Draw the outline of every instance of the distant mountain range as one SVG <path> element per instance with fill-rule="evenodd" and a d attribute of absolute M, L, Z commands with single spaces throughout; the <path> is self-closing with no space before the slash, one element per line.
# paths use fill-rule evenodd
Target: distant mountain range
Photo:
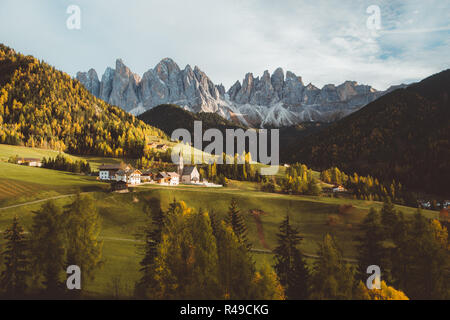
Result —
<path fill-rule="evenodd" d="M 224 85 L 216 85 L 196 65 L 193 70 L 189 64 L 182 70 L 171 58 L 165 58 L 154 67 L 143 74 L 142 78 L 130 70 L 121 59 L 117 59 L 115 69 L 107 68 L 100 81 L 95 70 L 91 69 L 87 72 L 78 72 L 76 78 L 94 95 L 111 104 L 116 105 L 133 114 L 138 115 L 161 104 L 176 104 L 191 112 L 203 112 L 216 113 L 229 120 L 250 127 L 279 127 L 290 126 L 307 121 L 331 122 L 342 118 L 378 98 L 384 94 L 404 85 L 392 87 L 385 91 L 378 91 L 367 85 L 360 85 L 353 81 L 347 81 L 337 86 L 329 84 L 320 89 L 311 84 L 304 85 L 302 78 L 289 71 L 285 74 L 281 68 L 276 69 L 271 76 L 267 70 L 261 77 L 254 77 L 252 73 L 247 73 L 242 83 L 238 81 L 226 91 Z"/>

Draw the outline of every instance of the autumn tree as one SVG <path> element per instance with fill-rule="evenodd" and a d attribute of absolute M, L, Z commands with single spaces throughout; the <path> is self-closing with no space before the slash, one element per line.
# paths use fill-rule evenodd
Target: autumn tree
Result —
<path fill-rule="evenodd" d="M 381 285 L 380 289 L 368 289 L 364 283 L 360 281 L 355 289 L 354 298 L 356 300 L 410 300 L 403 292 L 392 287 L 387 285 L 385 281 L 381 281 Z"/>

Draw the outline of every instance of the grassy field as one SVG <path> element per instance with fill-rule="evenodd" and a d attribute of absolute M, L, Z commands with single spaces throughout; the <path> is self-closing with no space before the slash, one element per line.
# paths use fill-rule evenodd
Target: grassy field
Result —
<path fill-rule="evenodd" d="M 103 253 L 104 267 L 96 273 L 95 281 L 88 284 L 86 291 L 88 296 L 97 297 L 113 296 L 112 291 L 124 299 L 132 296 L 134 284 L 139 277 L 139 262 L 141 257 L 138 251 L 140 242 L 136 236 L 148 220 L 143 209 L 150 198 L 159 198 L 164 210 L 174 199 L 185 201 L 188 206 L 213 212 L 220 217 L 225 217 L 231 199 L 235 197 L 248 225 L 250 239 L 255 249 L 270 250 L 276 246 L 276 236 L 280 222 L 289 213 L 293 224 L 298 227 L 304 238 L 301 247 L 305 253 L 316 254 L 317 244 L 327 232 L 335 235 L 343 250 L 344 256 L 351 259 L 355 257 L 355 247 L 354 238 L 358 231 L 358 225 L 367 213 L 370 207 L 380 208 L 383 203 L 342 198 L 303 196 L 265 193 L 260 191 L 255 183 L 232 181 L 227 188 L 210 188 L 187 186 L 170 187 L 154 185 L 145 185 L 133 188 L 133 192 L 122 194 L 107 192 L 109 185 L 98 181 L 92 177 L 39 168 L 35 168 L 0 162 L 0 233 L 10 224 L 16 214 L 26 229 L 30 231 L 33 214 L 43 203 L 28 203 L 33 201 L 72 194 L 78 191 L 91 193 L 95 199 L 102 221 L 101 237 L 104 242 Z M 264 261 L 272 263 L 272 254 L 254 253 L 255 260 L 258 266 Z M 53 200 L 61 207 L 73 201 L 71 195 Z M 408 218 L 416 212 L 414 208 L 397 206 Z M 424 214 L 429 217 L 436 217 L 437 212 L 423 210 Z M 0 157 L 5 157 L 5 150 L 0 144 Z M 33 152 L 41 152 L 28 150 L 27 156 L 34 157 Z M 17 151 L 12 148 L 5 148 L 10 152 Z M 4 209 L 6 207 L 18 204 L 22 205 Z"/>
<path fill-rule="evenodd" d="M 18 204 L 40 199 L 44 199 L 77 192 L 97 191 L 105 189 L 106 185 L 97 181 L 95 177 L 74 174 L 70 173 L 47 169 L 24 166 L 2 162 L 0 162 L 0 207 Z"/>
<path fill-rule="evenodd" d="M 57 156 L 60 152 L 53 150 L 48 149 L 32 148 L 20 146 L 16 146 L 10 145 L 0 144 L 0 161 L 7 161 L 11 157 L 16 155 L 20 157 L 27 158 L 38 158 L 42 159 L 44 157 L 49 158 L 53 158 Z M 92 170 L 95 172 L 102 163 L 109 164 L 120 163 L 123 159 L 115 158 L 111 158 L 96 156 L 88 156 L 84 155 L 82 156 L 72 155 L 62 152 L 60 153 L 73 160 L 85 160 L 89 162 Z"/>

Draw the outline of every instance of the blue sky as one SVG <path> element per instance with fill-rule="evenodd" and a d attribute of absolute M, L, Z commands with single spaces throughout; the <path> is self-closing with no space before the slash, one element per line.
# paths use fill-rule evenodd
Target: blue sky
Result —
<path fill-rule="evenodd" d="M 257 76 L 267 69 L 271 72 L 278 66 L 302 76 L 305 85 L 310 82 L 320 87 L 328 83 L 340 84 L 347 79 L 370 85 L 381 90 L 392 84 L 413 82 L 450 67 L 450 0 L 356 1 L 310 1 L 288 0 L 279 1 L 259 0 L 236 1 L 198 0 L 187 1 L 175 0 L 131 0 L 127 1 L 109 0 L 0 0 L 0 42 L 26 54 L 31 54 L 74 76 L 77 71 L 86 71 L 92 67 L 96 69 L 100 78 L 107 66 L 114 67 L 116 58 L 121 58 L 132 70 L 140 75 L 166 57 L 172 57 L 183 69 L 186 64 L 197 65 L 216 83 L 223 83 L 227 88 L 237 80 L 242 80 L 247 71 Z M 81 10 L 81 30 L 69 30 L 66 26 L 68 5 L 78 5 Z M 373 4 L 380 8 L 380 30 L 370 30 L 366 23 L 370 15 L 365 10 Z"/>

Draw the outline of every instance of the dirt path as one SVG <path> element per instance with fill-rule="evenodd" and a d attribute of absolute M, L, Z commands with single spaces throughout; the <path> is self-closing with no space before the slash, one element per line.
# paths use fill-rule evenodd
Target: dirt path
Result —
<path fill-rule="evenodd" d="M 13 205 L 5 207 L 0 208 L 0 211 L 23 206 L 36 204 L 39 203 L 51 200 L 59 199 L 69 197 L 77 195 L 75 194 L 66 194 L 68 195 L 63 195 L 51 197 L 44 199 L 37 200 L 24 203 L 20 204 Z M 84 193 L 79 193 L 82 194 L 87 194 L 92 192 L 82 192 Z"/>
<path fill-rule="evenodd" d="M 260 216 L 266 213 L 260 210 L 250 210 L 250 212 L 252 215 L 254 217 L 257 229 L 258 238 L 259 238 L 261 244 L 265 249 L 270 250 L 270 248 L 267 243 L 264 236 L 264 231 L 262 223 Z"/>

